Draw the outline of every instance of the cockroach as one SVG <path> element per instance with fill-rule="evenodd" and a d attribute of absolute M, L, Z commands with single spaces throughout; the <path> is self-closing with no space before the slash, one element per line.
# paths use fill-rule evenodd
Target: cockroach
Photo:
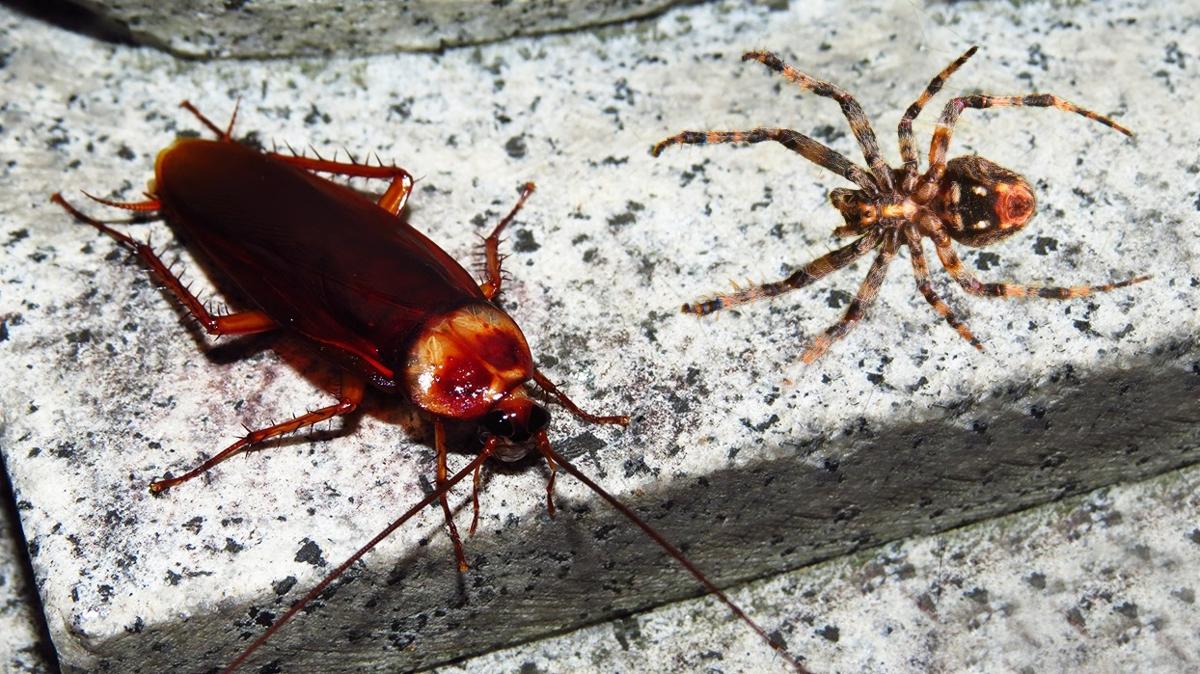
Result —
<path fill-rule="evenodd" d="M 274 438 L 356 410 L 368 385 L 385 394 L 404 397 L 431 418 L 437 457 L 435 490 L 356 552 L 290 608 L 226 667 L 231 672 L 362 556 L 427 505 L 440 502 L 460 572 L 469 569 L 446 495 L 456 483 L 474 474 L 472 534 L 477 526 L 479 470 L 488 457 L 515 462 L 535 447 L 548 463 L 547 508 L 552 517 L 554 477 L 561 467 L 638 526 L 798 671 L 807 671 L 655 529 L 585 475 L 553 448 L 546 432 L 551 415 L 529 395 L 534 384 L 577 417 L 591 423 L 626 425 L 629 417 L 585 413 L 536 368 L 523 331 L 495 301 L 502 286 L 500 236 L 535 189 L 527 182 L 516 204 L 484 241 L 484 281 L 479 283 L 448 254 L 401 217 L 414 180 L 403 168 L 258 151 L 232 139 L 235 114 L 222 130 L 186 100 L 181 105 L 217 136 L 216 140 L 180 138 L 157 155 L 154 180 L 142 202 L 120 202 L 86 195 L 107 206 L 163 216 L 205 255 L 251 307 L 231 313 L 212 313 L 172 272 L 151 247 L 78 210 L 57 193 L 51 198 L 78 220 L 91 225 L 137 256 L 211 336 L 242 335 L 279 330 L 297 337 L 342 373 L 337 402 L 278 424 L 252 431 L 188 472 L 154 481 L 148 489 L 157 495 L 201 475 L 231 456 Z M 483 448 L 467 466 L 448 478 L 445 422 L 454 420 L 477 423 Z M 386 190 L 376 202 L 320 173 L 389 181 Z"/>

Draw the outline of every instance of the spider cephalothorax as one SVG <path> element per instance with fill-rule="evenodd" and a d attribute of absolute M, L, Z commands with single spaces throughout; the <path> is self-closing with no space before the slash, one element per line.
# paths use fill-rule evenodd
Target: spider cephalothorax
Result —
<path fill-rule="evenodd" d="M 803 88 L 838 101 L 868 164 L 866 171 L 839 153 L 796 131 L 775 128 L 744 131 L 685 131 L 655 144 L 650 151 L 656 157 L 668 145 L 775 141 L 854 183 L 859 189 L 832 189 L 830 199 L 845 221 L 833 234 L 857 239 L 805 265 L 784 279 L 685 305 L 682 311 L 699 315 L 806 286 L 877 248 L 877 257 L 843 317 L 814 340 L 801 357 L 808 364 L 820 356 L 860 318 L 877 295 L 887 267 L 902 246 L 908 246 L 918 289 L 932 307 L 973 346 L 983 349 L 979 341 L 932 288 L 922 246 L 923 237 L 931 239 L 944 269 L 970 294 L 997 297 L 1033 296 L 1066 299 L 1120 288 L 1150 278 L 1142 276 L 1110 284 L 1054 287 L 982 282 L 963 266 L 951 242 L 974 247 L 986 246 L 1014 234 L 1028 223 L 1036 211 L 1036 199 L 1028 182 L 1018 174 L 976 155 L 946 159 L 953 128 L 963 109 L 1018 106 L 1051 107 L 1079 114 L 1130 136 L 1131 132 L 1112 120 L 1048 94 L 1013 96 L 972 95 L 950 99 L 938 120 L 929 154 L 929 168 L 921 174 L 911 125 L 929 99 L 940 90 L 946 79 L 977 51 L 974 46 L 938 74 L 901 118 L 898 131 L 903 168 L 893 169 L 883 160 L 873 131 L 856 99 L 839 87 L 801 73 L 768 52 L 747 52 L 742 60 L 757 60 Z"/>

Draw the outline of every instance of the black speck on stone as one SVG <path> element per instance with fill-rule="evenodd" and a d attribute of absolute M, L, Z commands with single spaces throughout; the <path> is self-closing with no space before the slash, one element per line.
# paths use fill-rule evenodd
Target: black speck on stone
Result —
<path fill-rule="evenodd" d="M 600 541 L 606 540 L 611 532 L 619 527 L 616 525 L 606 525 L 599 527 L 592 533 L 595 540 Z"/>
<path fill-rule="evenodd" d="M 236 11 L 242 9 L 246 5 L 249 0 L 225 0 L 223 4 L 224 8 L 228 11 Z"/>
<path fill-rule="evenodd" d="M 412 106 L 414 102 L 414 97 L 407 97 L 399 103 L 393 104 L 389 107 L 390 112 L 395 113 L 402 120 L 406 120 L 410 118 L 412 113 Z"/>
<path fill-rule="evenodd" d="M 770 641 L 774 644 L 778 645 L 785 653 L 788 649 L 788 646 L 785 635 L 781 630 L 772 630 L 768 635 Z"/>
<path fill-rule="evenodd" d="M 845 132 L 839 128 L 828 124 L 814 128 L 812 134 L 814 137 L 827 143 L 832 143 L 845 136 Z"/>
<path fill-rule="evenodd" d="M 182 525 L 184 528 L 190 531 L 194 534 L 198 534 L 203 526 L 204 520 L 203 516 L 197 516 Z"/>
<path fill-rule="evenodd" d="M 989 252 L 980 252 L 977 256 L 974 264 L 977 269 L 983 271 L 987 271 L 995 267 L 999 266 L 1000 258 L 997 254 Z"/>
<path fill-rule="evenodd" d="M 514 251 L 523 253 L 537 251 L 541 246 L 535 241 L 532 231 L 525 229 L 521 229 L 516 231 L 513 247 Z"/>
<path fill-rule="evenodd" d="M 118 156 L 122 159 L 127 161 L 131 161 L 135 159 L 136 155 L 131 148 L 126 145 L 122 144 L 119 148 L 117 152 Z"/>
<path fill-rule="evenodd" d="M 297 584 L 297 579 L 293 576 L 289 576 L 272 584 L 273 591 L 280 596 L 284 595 L 292 589 Z"/>
<path fill-rule="evenodd" d="M 523 136 L 514 136 L 507 141 L 504 146 L 506 152 L 511 158 L 518 159 L 523 158 L 526 154 L 527 150 L 527 146 Z"/>
<path fill-rule="evenodd" d="M 1026 577 L 1026 582 L 1032 587 L 1039 590 L 1045 589 L 1046 585 L 1046 580 L 1045 575 L 1039 572 L 1034 572 Z"/>
<path fill-rule="evenodd" d="M 182 575 L 170 570 L 168 570 L 166 575 L 166 579 L 169 585 L 176 586 L 183 577 Z"/>
<path fill-rule="evenodd" d="M 1200 544 L 1200 528 L 1198 528 L 1189 533 L 1189 538 L 1193 543 Z"/>
<path fill-rule="evenodd" d="M 332 118 L 328 114 L 321 111 L 313 104 L 304 118 L 305 124 L 311 126 L 317 124 L 319 121 L 327 124 L 331 122 Z"/>
<path fill-rule="evenodd" d="M 225 551 L 232 553 L 237 553 L 244 549 L 244 546 L 235 541 L 231 538 L 227 537 L 225 544 Z"/>
<path fill-rule="evenodd" d="M 830 289 L 828 292 L 826 300 L 827 305 L 832 308 L 839 308 L 848 304 L 852 298 L 851 294 L 843 290 Z"/>
<path fill-rule="evenodd" d="M 275 616 L 274 612 L 262 610 L 263 611 L 257 611 L 254 616 L 254 622 L 264 627 L 269 627 L 274 622 Z"/>
<path fill-rule="evenodd" d="M 840 634 L 840 629 L 833 625 L 826 625 L 822 629 L 817 630 L 817 634 L 829 641 L 835 643 L 839 642 Z"/>
<path fill-rule="evenodd" d="M 1034 252 L 1039 255 L 1048 255 L 1049 253 L 1058 249 L 1058 243 L 1056 239 L 1049 237 L 1044 237 L 1038 236 L 1034 244 Z"/>
<path fill-rule="evenodd" d="M 91 342 L 93 336 L 89 329 L 84 329 L 82 330 L 69 332 L 65 334 L 65 337 L 68 342 L 74 344 L 79 344 Z"/>
<path fill-rule="evenodd" d="M 280 674 L 284 671 L 279 660 L 275 660 L 259 668 L 258 674 Z"/>
<path fill-rule="evenodd" d="M 1114 611 L 1123 615 L 1131 619 L 1137 619 L 1138 615 L 1138 606 L 1132 602 L 1125 602 L 1114 607 Z"/>
<path fill-rule="evenodd" d="M 621 227 L 636 222 L 636 213 L 644 210 L 644 205 L 635 201 L 628 201 L 624 212 L 611 216 L 607 220 L 609 227 Z"/>
<path fill-rule="evenodd" d="M 965 597 L 979 604 L 986 604 L 989 602 L 990 596 L 989 592 L 985 589 L 981 588 L 975 588 L 964 593 Z"/>
<path fill-rule="evenodd" d="M 1086 624 L 1086 620 L 1078 607 L 1073 607 L 1067 611 L 1066 618 L 1068 623 L 1077 628 L 1083 628 Z"/>
<path fill-rule="evenodd" d="M 879 373 L 868 373 L 866 376 L 869 381 L 873 384 L 878 385 L 882 384 L 884 381 L 884 376 Z"/>
<path fill-rule="evenodd" d="M 327 564 L 318 545 L 314 542 L 306 538 L 303 542 L 302 546 L 296 554 L 294 560 L 298 562 L 305 562 L 320 567 Z"/>
<path fill-rule="evenodd" d="M 7 320 L 0 320 L 0 342 L 3 342 L 7 340 L 9 336 Z"/>
<path fill-rule="evenodd" d="M 22 228 L 15 230 L 9 232 L 9 240 L 4 244 L 6 248 L 13 245 L 16 243 L 29 237 L 29 229 Z"/>

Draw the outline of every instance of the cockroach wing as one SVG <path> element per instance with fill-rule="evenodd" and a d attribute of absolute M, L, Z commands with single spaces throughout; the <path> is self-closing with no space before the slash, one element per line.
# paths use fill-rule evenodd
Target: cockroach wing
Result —
<path fill-rule="evenodd" d="M 484 297 L 475 281 L 454 259 L 414 228 L 353 190 L 236 143 L 185 139 L 163 151 L 157 160 L 155 192 L 170 222 L 201 249 L 215 267 L 237 285 L 245 299 L 275 319 L 281 326 L 315 342 L 326 358 L 362 375 L 385 390 L 398 386 L 409 340 L 428 318 Z"/>

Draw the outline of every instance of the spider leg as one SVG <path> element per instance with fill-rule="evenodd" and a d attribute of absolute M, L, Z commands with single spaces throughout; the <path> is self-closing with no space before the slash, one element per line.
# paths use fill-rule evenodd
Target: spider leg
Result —
<path fill-rule="evenodd" d="M 898 132 L 901 155 L 907 175 L 915 176 L 919 168 L 919 164 L 916 145 L 912 129 L 912 123 L 932 97 L 938 93 L 950 76 L 979 50 L 977 46 L 972 46 L 931 80 L 926 88 L 915 102 L 911 104 L 904 114 L 898 126 Z"/>
<path fill-rule="evenodd" d="M 1052 107 L 1069 112 L 1073 112 L 1110 127 L 1128 136 L 1133 136 L 1132 132 L 1109 118 L 1075 105 L 1051 94 L 1035 94 L 1033 95 L 1000 97 L 987 95 L 974 95 L 954 98 L 949 101 L 937 123 L 931 146 L 929 159 L 931 167 L 944 163 L 950 142 L 953 128 L 962 111 L 967 108 L 984 109 L 994 107 Z"/>
<path fill-rule="evenodd" d="M 874 193 L 877 189 L 875 183 L 867 173 L 841 154 L 810 138 L 793 130 L 760 128 L 748 131 L 685 131 L 661 141 L 654 145 L 651 150 L 652 156 L 657 157 L 667 146 L 679 144 L 710 144 L 744 142 L 749 143 L 757 143 L 767 141 L 776 141 L 814 163 L 824 168 L 844 177 L 867 191 Z"/>
<path fill-rule="evenodd" d="M 938 256 L 948 273 L 970 294 L 987 297 L 1037 297 L 1053 299 L 1070 299 L 1110 291 L 1142 282 L 1152 277 L 1148 275 L 1135 277 L 1118 282 L 1099 285 L 1084 285 L 1065 287 L 1043 286 L 1008 283 L 983 283 L 966 269 L 954 250 L 947 235 L 934 240 Z"/>
<path fill-rule="evenodd" d="M 967 326 L 955 314 L 933 289 L 930 276 L 924 255 L 921 236 L 915 229 L 908 227 L 905 231 L 915 278 L 918 289 L 928 302 L 941 317 L 975 348 L 982 351 L 983 346 Z"/>
<path fill-rule="evenodd" d="M 892 171 L 883 159 L 873 130 L 859 103 L 847 92 L 836 85 L 807 75 L 786 64 L 772 52 L 752 51 L 743 54 L 742 61 L 754 60 L 759 62 L 800 86 L 820 96 L 831 98 L 838 102 L 882 191 L 889 191 L 893 189 Z"/>
<path fill-rule="evenodd" d="M 876 257 L 866 277 L 842 318 L 813 340 L 802 355 L 801 359 L 806 364 L 810 364 L 826 352 L 833 342 L 843 337 L 855 323 L 862 318 L 866 310 L 874 301 L 885 277 L 886 271 L 897 250 L 897 238 L 893 236 L 884 241 L 882 249 Z"/>
<path fill-rule="evenodd" d="M 806 286 L 819 279 L 845 266 L 878 246 L 881 238 L 880 230 L 874 229 L 866 235 L 847 245 L 833 251 L 810 262 L 780 281 L 767 283 L 738 290 L 732 294 L 720 295 L 691 304 L 684 304 L 681 309 L 683 313 L 693 313 L 697 315 L 706 315 L 729 307 L 767 297 L 771 297 Z"/>

